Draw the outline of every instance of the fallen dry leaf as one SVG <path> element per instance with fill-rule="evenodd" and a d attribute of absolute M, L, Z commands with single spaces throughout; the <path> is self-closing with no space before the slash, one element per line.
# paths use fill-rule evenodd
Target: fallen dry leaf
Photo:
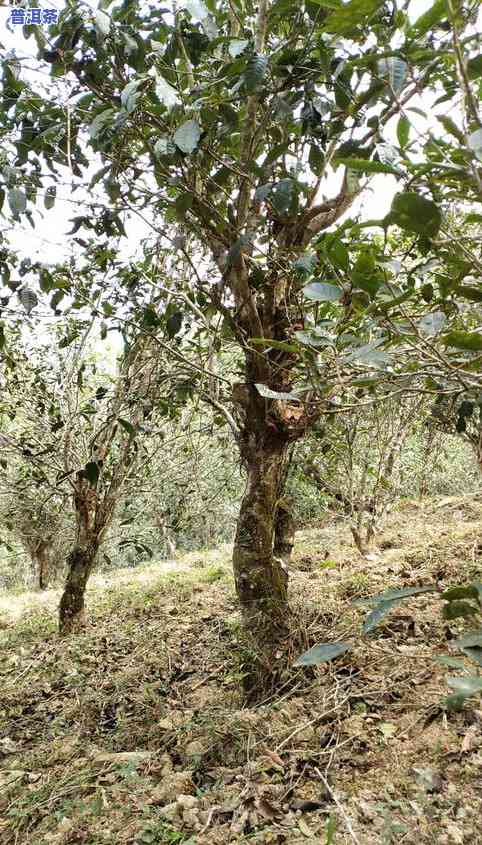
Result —
<path fill-rule="evenodd" d="M 461 746 L 461 751 L 465 753 L 472 751 L 474 748 L 478 747 L 480 740 L 478 736 L 478 725 L 471 725 L 468 729 L 462 741 Z"/>

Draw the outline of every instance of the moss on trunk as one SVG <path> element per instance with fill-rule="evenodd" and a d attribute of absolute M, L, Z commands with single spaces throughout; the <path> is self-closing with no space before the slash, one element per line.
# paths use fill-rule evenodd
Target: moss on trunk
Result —
<path fill-rule="evenodd" d="M 288 586 L 288 575 L 285 563 L 274 553 L 274 540 L 277 505 L 288 445 L 281 445 L 276 449 L 257 450 L 247 467 L 247 485 L 241 504 L 233 551 L 233 564 L 237 591 L 245 622 L 250 630 L 262 630 L 265 636 L 274 638 L 277 630 L 285 628 L 288 606 L 287 590 Z"/>
<path fill-rule="evenodd" d="M 292 512 L 292 502 L 287 498 L 282 498 L 277 504 L 275 521 L 274 544 L 274 556 L 282 560 L 285 565 L 289 563 L 294 545 L 295 533 L 295 524 Z"/>
<path fill-rule="evenodd" d="M 59 607 L 59 633 L 68 634 L 80 628 L 84 623 L 84 601 L 86 585 L 96 560 L 98 546 L 92 543 L 84 547 L 80 546 L 74 547 L 67 560 L 68 571 L 64 590 Z"/>

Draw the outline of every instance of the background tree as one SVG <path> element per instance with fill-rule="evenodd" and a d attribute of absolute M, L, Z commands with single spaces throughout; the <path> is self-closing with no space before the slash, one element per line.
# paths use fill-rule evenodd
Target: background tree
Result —
<path fill-rule="evenodd" d="M 69 632 L 83 621 L 85 587 L 111 522 L 124 485 L 146 457 L 145 444 L 150 433 L 149 418 L 155 419 L 155 406 L 162 389 L 164 401 L 168 400 L 170 373 L 161 368 L 161 359 L 153 346 L 153 338 L 145 333 L 126 344 L 116 377 L 98 369 L 94 358 L 85 353 L 89 325 L 78 344 L 71 347 L 69 354 L 59 357 L 46 351 L 9 370 L 4 384 L 3 403 L 10 422 L 2 436 L 6 464 L 11 454 L 17 469 L 17 491 L 27 477 L 30 483 L 29 494 L 32 506 L 34 488 L 47 501 L 71 500 L 74 526 L 71 550 L 67 557 L 67 578 L 60 606 L 60 630 Z M 42 498 L 34 515 L 39 528 L 48 526 L 42 515 Z M 17 531 L 23 539 L 24 516 L 16 516 Z M 36 544 L 49 542 L 49 534 L 41 535 L 36 531 Z"/>

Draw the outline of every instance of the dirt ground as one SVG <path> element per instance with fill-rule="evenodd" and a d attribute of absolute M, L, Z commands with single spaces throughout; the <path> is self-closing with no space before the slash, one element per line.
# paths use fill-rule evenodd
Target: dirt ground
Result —
<path fill-rule="evenodd" d="M 450 641 L 468 627 L 465 620 L 444 621 L 438 597 L 428 593 L 399 604 L 368 637 L 359 636 L 366 611 L 352 601 L 392 588 L 427 584 L 454 585 L 481 578 L 482 543 L 481 528 L 482 496 L 403 503 L 388 519 L 368 560 L 357 553 L 345 525 L 333 521 L 299 534 L 291 574 L 293 621 L 307 646 L 322 641 L 350 640 L 355 648 L 332 662 L 315 668 L 288 667 L 282 687 L 254 706 L 245 707 L 240 691 L 243 673 L 254 657 L 241 629 L 230 570 L 229 547 L 187 555 L 180 560 L 93 579 L 87 599 L 91 622 L 83 633 L 61 641 L 55 631 L 58 590 L 0 597 L 0 841 L 4 845 L 101 845 L 270 843 L 296 845 L 453 845 L 482 845 L 482 704 L 472 698 L 460 712 L 447 711 L 443 704 L 450 670 L 434 657 L 453 654 Z"/>

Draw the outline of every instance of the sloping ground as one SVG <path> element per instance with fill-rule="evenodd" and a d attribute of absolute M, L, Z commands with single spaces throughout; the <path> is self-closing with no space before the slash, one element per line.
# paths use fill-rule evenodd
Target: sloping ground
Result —
<path fill-rule="evenodd" d="M 238 691 L 244 666 L 253 658 L 240 630 L 226 550 L 187 556 L 177 564 L 179 572 L 162 572 L 162 565 L 121 573 L 117 582 L 98 579 L 88 594 L 92 622 L 86 632 L 61 642 L 55 633 L 55 591 L 44 602 L 12 596 L 1 604 L 0 779 L 0 842 L 6 845 L 106 845 L 255 843 L 391 845 L 440 845 L 482 843 L 482 709 L 474 700 L 460 713 L 447 712 L 439 705 L 446 692 L 445 669 L 433 656 L 450 653 L 450 640 L 465 624 L 441 619 L 440 602 L 426 594 L 395 609 L 371 636 L 326 668 L 287 670 L 284 688 L 255 707 L 244 708 Z M 395 586 L 411 586 L 435 581 L 448 585 L 480 577 L 482 552 L 480 497 L 415 504 L 407 503 L 387 520 L 376 559 L 364 560 L 354 550 L 345 526 L 333 524 L 300 535 L 292 572 L 292 602 L 306 642 L 357 638 L 363 614 L 350 601 Z"/>

